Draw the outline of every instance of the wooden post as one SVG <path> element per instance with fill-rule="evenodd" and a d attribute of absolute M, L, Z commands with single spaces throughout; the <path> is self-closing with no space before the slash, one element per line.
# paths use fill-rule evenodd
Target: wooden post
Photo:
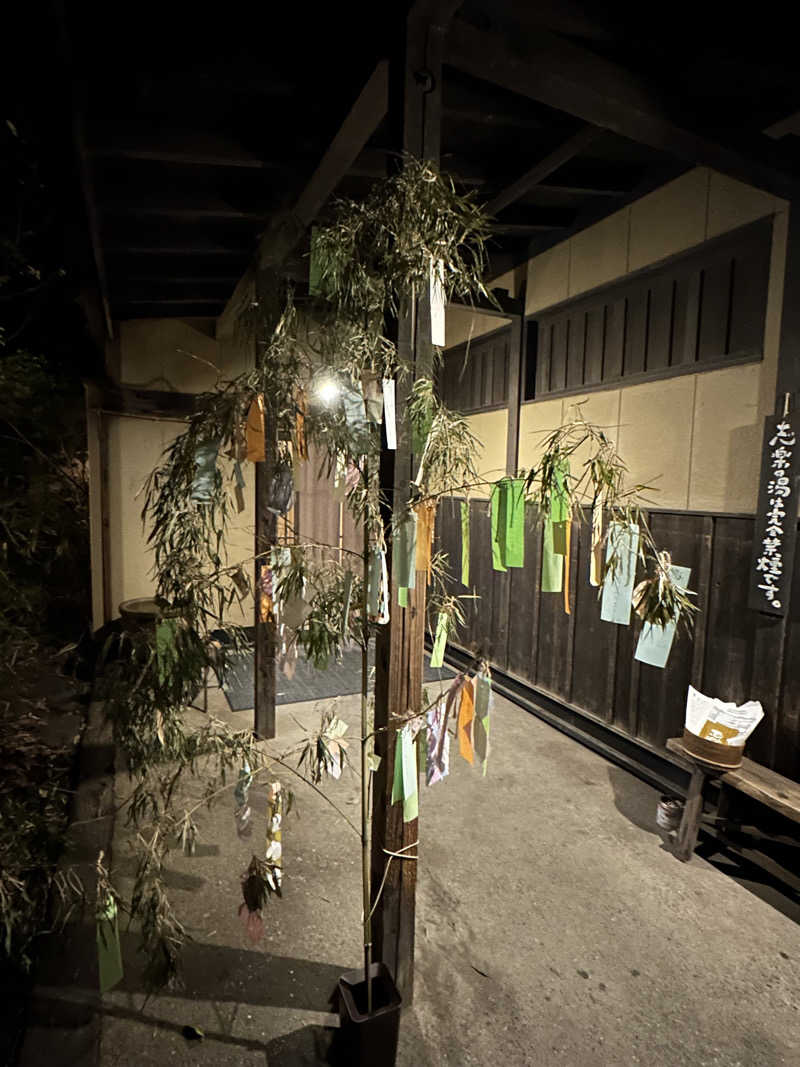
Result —
<path fill-rule="evenodd" d="M 260 582 L 262 570 L 269 567 L 269 549 L 277 543 L 277 515 L 268 509 L 272 483 L 278 456 L 278 427 L 270 396 L 264 396 L 265 460 L 255 464 L 255 555 L 255 657 L 254 734 L 261 739 L 275 738 L 276 730 L 275 699 L 276 695 L 276 639 L 274 613 L 270 604 L 269 612 L 264 613 Z M 276 271 L 270 268 L 256 273 L 256 293 L 266 336 L 275 327 L 282 312 L 285 289 Z"/>
<path fill-rule="evenodd" d="M 703 803 L 703 790 L 708 772 L 696 764 L 693 769 L 680 826 L 677 832 L 674 848 L 674 855 L 683 862 L 690 860 L 694 852 L 697 840 L 702 813 Z"/>
<path fill-rule="evenodd" d="M 406 849 L 409 856 L 417 853 L 418 820 L 404 824 L 401 804 L 391 805 L 392 780 L 396 735 L 389 727 L 393 715 L 403 715 L 421 708 L 426 598 L 426 574 L 418 571 L 415 589 L 409 591 L 408 608 L 399 608 L 395 581 L 391 579 L 390 623 L 381 628 L 376 645 L 375 718 L 377 754 L 382 757 L 375 781 L 372 832 L 371 882 L 374 902 L 382 881 L 390 853 Z M 390 69 L 390 116 L 395 126 L 397 146 L 419 158 L 439 161 L 443 25 L 412 12 L 406 23 L 402 46 Z M 392 864 L 373 919 L 373 957 L 388 965 L 406 1006 L 412 1002 L 417 864 L 415 859 L 395 859 Z M 398 442 L 396 451 L 384 450 L 381 457 L 380 481 L 385 507 L 384 517 L 387 547 L 391 553 L 391 514 L 407 504 L 414 459 L 406 417 L 409 383 L 397 383 Z M 415 367 L 414 377 L 432 373 L 429 293 L 420 294 L 415 307 L 403 310 L 395 325 L 399 360 Z"/>

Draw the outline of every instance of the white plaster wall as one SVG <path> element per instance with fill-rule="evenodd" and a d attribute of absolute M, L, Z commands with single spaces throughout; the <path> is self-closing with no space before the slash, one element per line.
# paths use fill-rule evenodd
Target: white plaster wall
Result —
<path fill-rule="evenodd" d="M 774 217 L 768 298 L 762 362 L 590 393 L 583 413 L 590 421 L 603 422 L 612 429 L 633 481 L 653 484 L 652 506 L 703 511 L 752 512 L 756 506 L 763 418 L 773 412 L 785 264 L 788 203 L 705 168 L 697 168 L 528 262 L 526 313 L 531 314 L 696 245 L 768 214 Z M 520 466 L 532 466 L 539 453 L 537 438 L 560 417 L 566 419 L 577 398 L 544 400 L 523 405 L 520 422 Z"/>

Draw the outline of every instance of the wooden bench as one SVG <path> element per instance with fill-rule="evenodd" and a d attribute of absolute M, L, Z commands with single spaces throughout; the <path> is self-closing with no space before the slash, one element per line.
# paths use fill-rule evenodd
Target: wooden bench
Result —
<path fill-rule="evenodd" d="M 787 818 L 800 823 L 800 785 L 744 757 L 741 767 L 730 770 L 722 770 L 697 761 L 686 749 L 681 738 L 670 738 L 665 745 L 692 773 L 681 822 L 674 839 L 674 854 L 685 863 L 691 858 L 695 848 L 703 812 L 703 794 L 707 781 L 715 781 L 721 788 L 717 819 L 723 818 L 727 810 L 727 789 L 735 789 L 768 806 Z"/>

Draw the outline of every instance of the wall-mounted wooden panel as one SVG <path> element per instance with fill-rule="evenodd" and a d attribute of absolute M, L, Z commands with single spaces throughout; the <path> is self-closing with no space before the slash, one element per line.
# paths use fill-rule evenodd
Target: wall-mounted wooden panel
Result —
<path fill-rule="evenodd" d="M 543 690 L 579 712 L 601 721 L 648 746 L 660 748 L 683 728 L 687 687 L 691 683 L 709 695 L 739 702 L 753 698 L 762 701 L 766 716 L 748 744 L 748 756 L 800 782 L 800 716 L 796 697 L 800 689 L 800 626 L 791 621 L 785 632 L 768 619 L 746 608 L 753 519 L 657 511 L 648 517 L 657 544 L 671 551 L 674 562 L 691 567 L 691 584 L 700 611 L 692 634 L 681 632 L 676 638 L 665 670 L 638 663 L 633 657 L 641 626 L 634 612 L 628 627 L 601 622 L 597 591 L 588 584 L 587 525 L 576 527 L 572 540 L 570 616 L 564 612 L 563 595 L 540 593 L 541 527 L 530 515 L 526 523 L 526 567 L 503 574 L 492 571 L 489 516 L 487 502 L 471 503 L 471 584 L 482 599 L 467 611 L 470 622 L 454 643 L 473 652 L 490 656 L 494 663 L 537 690 Z M 457 570 L 460 559 L 460 521 L 448 516 L 449 504 L 440 509 L 438 532 L 440 547 L 449 552 Z M 800 557 L 795 564 L 793 603 L 800 594 Z M 791 614 L 800 618 L 800 605 Z"/>
<path fill-rule="evenodd" d="M 760 358 L 763 350 L 772 227 L 772 219 L 761 219 L 659 265 L 627 276 L 614 283 L 541 312 L 534 323 L 539 335 L 539 365 L 533 397 L 529 386 L 525 399 L 675 373 L 677 369 L 690 371 L 735 360 Z"/>
<path fill-rule="evenodd" d="M 511 330 L 509 325 L 482 337 L 460 345 L 445 352 L 437 378 L 437 385 L 443 401 L 449 408 L 465 413 L 471 413 L 507 405 L 509 347 Z"/>

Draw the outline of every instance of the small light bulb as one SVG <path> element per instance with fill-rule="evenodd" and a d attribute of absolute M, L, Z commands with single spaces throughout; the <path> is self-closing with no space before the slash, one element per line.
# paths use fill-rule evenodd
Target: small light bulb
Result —
<path fill-rule="evenodd" d="M 329 405 L 335 400 L 339 393 L 339 385 L 332 379 L 326 379 L 320 386 L 318 392 L 319 397 L 323 404 Z"/>

